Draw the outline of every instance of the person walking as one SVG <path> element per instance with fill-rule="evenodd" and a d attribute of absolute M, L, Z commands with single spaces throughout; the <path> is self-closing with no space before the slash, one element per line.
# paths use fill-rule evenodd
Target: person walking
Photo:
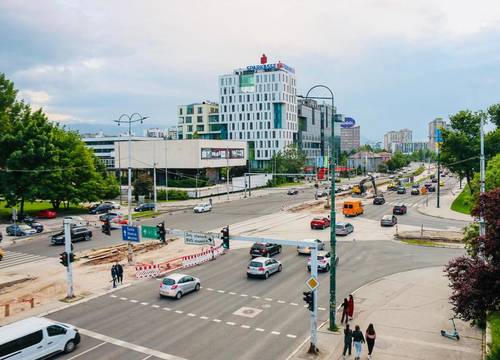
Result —
<path fill-rule="evenodd" d="M 354 302 L 353 295 L 351 294 L 349 295 L 348 304 L 348 312 L 349 320 L 351 320 L 353 319 L 354 307 Z"/>
<path fill-rule="evenodd" d="M 122 284 L 123 280 L 123 269 L 122 265 L 117 262 L 116 265 L 117 278 L 117 282 L 120 284 Z"/>
<path fill-rule="evenodd" d="M 368 359 L 371 359 L 372 352 L 374 347 L 376 336 L 376 332 L 375 332 L 373 324 L 369 324 L 369 325 L 366 331 L 365 335 L 368 348 Z"/>
<path fill-rule="evenodd" d="M 348 316 L 348 310 L 349 304 L 347 298 L 344 298 L 343 304 L 341 305 L 342 309 L 342 312 L 341 325 L 344 321 L 345 318 L 345 323 L 347 324 L 349 319 Z"/>
<path fill-rule="evenodd" d="M 347 358 L 346 357 L 346 352 L 348 352 L 348 355 L 351 356 L 352 345 L 353 333 L 348 324 L 347 324 L 344 330 L 344 340 L 343 359 Z"/>
<path fill-rule="evenodd" d="M 112 283 L 113 288 L 117 287 L 116 286 L 117 276 L 117 272 L 116 265 L 113 265 L 111 269 Z"/>
<path fill-rule="evenodd" d="M 360 357 L 362 349 L 362 345 L 365 341 L 363 334 L 360 330 L 360 329 L 359 325 L 355 325 L 355 329 L 353 332 L 353 341 L 355 352 L 355 360 L 360 360 Z"/>

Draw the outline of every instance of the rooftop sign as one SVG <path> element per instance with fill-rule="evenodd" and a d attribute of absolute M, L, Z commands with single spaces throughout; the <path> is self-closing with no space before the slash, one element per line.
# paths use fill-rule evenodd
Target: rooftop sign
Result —
<path fill-rule="evenodd" d="M 353 118 L 347 117 L 345 119 L 340 125 L 342 128 L 352 128 L 355 124 L 355 120 Z"/>
<path fill-rule="evenodd" d="M 283 63 L 279 62 L 278 63 L 272 64 L 264 64 L 247 66 L 246 70 L 251 71 L 268 71 L 285 70 L 291 73 L 295 73 L 295 69 Z"/>

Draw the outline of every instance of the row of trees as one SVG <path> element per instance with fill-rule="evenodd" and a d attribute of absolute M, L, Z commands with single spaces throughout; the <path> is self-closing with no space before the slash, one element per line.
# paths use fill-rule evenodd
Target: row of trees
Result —
<path fill-rule="evenodd" d="M 0 72 L 0 195 L 5 198 L 8 208 L 20 204 L 20 211 L 23 212 L 25 202 L 39 199 L 50 201 L 54 208 L 58 209 L 63 203 L 67 208 L 70 203 L 77 203 L 115 197 L 119 194 L 119 187 L 115 177 L 107 173 L 103 164 L 85 145 L 78 134 L 50 121 L 41 109 L 33 111 L 29 105 L 17 99 L 17 91 L 12 83 Z"/>

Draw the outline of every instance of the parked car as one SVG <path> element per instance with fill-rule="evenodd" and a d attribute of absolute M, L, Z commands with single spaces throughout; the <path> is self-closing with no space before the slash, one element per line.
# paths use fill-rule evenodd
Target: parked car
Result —
<path fill-rule="evenodd" d="M 121 205 L 115 202 L 111 201 L 107 201 L 103 202 L 106 204 L 110 204 L 113 208 L 114 209 L 120 209 L 121 207 Z"/>
<path fill-rule="evenodd" d="M 92 236 L 92 231 L 85 227 L 74 227 L 72 228 L 71 229 L 71 242 L 83 241 L 87 241 L 91 240 Z M 65 243 L 65 238 L 64 231 L 63 231 L 56 234 L 51 237 L 51 241 L 52 245 L 61 245 Z"/>
<path fill-rule="evenodd" d="M 405 205 L 401 203 L 397 203 L 393 208 L 393 215 L 403 215 L 407 213 L 407 209 L 406 205 Z"/>
<path fill-rule="evenodd" d="M 330 270 L 331 262 L 331 256 L 330 252 L 324 251 L 320 251 L 322 252 L 318 252 L 317 257 L 318 263 L 317 261 L 318 271 L 328 271 Z M 310 259 L 309 257 L 307 266 L 309 271 L 311 271 L 311 257 Z"/>
<path fill-rule="evenodd" d="M 312 247 L 306 246 L 298 246 L 297 249 L 298 254 L 310 254 L 312 251 Z M 318 250 L 324 250 L 325 246 L 324 242 L 318 239 L 315 239 L 311 241 L 313 241 L 317 243 L 318 245 Z"/>
<path fill-rule="evenodd" d="M 434 192 L 436 191 L 436 187 L 433 185 L 430 186 L 426 189 L 430 192 Z"/>
<path fill-rule="evenodd" d="M 31 227 L 31 228 L 36 230 L 37 233 L 39 233 L 43 232 L 44 228 L 44 226 L 40 223 L 34 220 L 36 219 L 29 217 L 28 217 L 23 220 L 23 222 L 27 225 Z"/>
<path fill-rule="evenodd" d="M 32 235 L 37 233 L 37 230 L 30 227 L 29 225 L 25 224 L 12 224 L 6 227 L 6 234 L 12 236 L 27 236 Z"/>
<path fill-rule="evenodd" d="M 71 226 L 86 226 L 88 222 L 84 219 L 82 217 L 76 216 L 66 216 L 64 219 L 64 221 L 69 222 Z"/>
<path fill-rule="evenodd" d="M 420 195 L 420 190 L 417 188 L 412 188 L 411 193 L 411 195 Z"/>
<path fill-rule="evenodd" d="M 42 210 L 36 213 L 36 217 L 40 218 L 51 219 L 58 217 L 56 211 L 52 210 Z"/>
<path fill-rule="evenodd" d="M 406 194 L 406 188 L 404 186 L 400 186 L 397 191 L 397 194 Z"/>
<path fill-rule="evenodd" d="M 252 277 L 257 276 L 267 278 L 274 273 L 282 271 L 282 264 L 277 260 L 272 258 L 262 257 L 256 257 L 250 261 L 247 267 L 247 277 Z"/>
<path fill-rule="evenodd" d="M 374 197 L 373 202 L 374 205 L 381 205 L 385 203 L 385 198 L 383 196 L 379 195 L 379 196 Z"/>
<path fill-rule="evenodd" d="M 168 297 L 172 297 L 178 300 L 183 296 L 188 293 L 194 291 L 199 291 L 201 284 L 200 279 L 189 275 L 183 274 L 175 273 L 167 276 L 162 279 L 159 292 L 160 297 L 166 296 Z"/>
<path fill-rule="evenodd" d="M 94 208 L 92 208 L 89 210 L 89 214 L 103 214 L 113 210 L 113 208 L 111 204 L 101 203 L 103 204 L 100 204 Z"/>
<path fill-rule="evenodd" d="M 142 203 L 135 207 L 134 210 L 136 212 L 153 211 L 154 211 L 155 207 L 155 204 L 153 203 Z"/>
<path fill-rule="evenodd" d="M 393 226 L 397 224 L 397 217 L 393 215 L 384 215 L 381 220 L 381 226 Z"/>
<path fill-rule="evenodd" d="M 123 217 L 123 215 L 121 213 L 117 212 L 109 212 L 104 214 L 103 214 L 99 216 L 99 220 L 103 222 L 106 221 L 110 221 L 115 218 L 119 217 Z"/>
<path fill-rule="evenodd" d="M 212 210 L 212 205 L 209 203 L 200 203 L 193 208 L 193 212 L 195 213 L 199 213 L 208 212 Z"/>
<path fill-rule="evenodd" d="M 351 223 L 343 222 L 338 222 L 336 225 L 336 230 L 335 228 L 336 235 L 343 235 L 345 236 L 354 231 L 354 228 L 352 224 Z"/>
<path fill-rule="evenodd" d="M 310 225 L 311 229 L 324 229 L 330 226 L 330 219 L 326 217 L 315 217 L 311 220 Z"/>
<path fill-rule="evenodd" d="M 294 188 L 290 189 L 287 192 L 288 195 L 296 195 L 298 194 L 298 190 Z"/>
<path fill-rule="evenodd" d="M 281 245 L 270 243 L 254 243 L 251 248 L 250 251 L 250 255 L 253 257 L 262 257 L 260 256 L 268 257 L 281 253 Z"/>
<path fill-rule="evenodd" d="M 437 183 L 438 182 L 437 177 L 436 179 L 435 177 L 431 179 L 432 184 L 433 183 Z"/>

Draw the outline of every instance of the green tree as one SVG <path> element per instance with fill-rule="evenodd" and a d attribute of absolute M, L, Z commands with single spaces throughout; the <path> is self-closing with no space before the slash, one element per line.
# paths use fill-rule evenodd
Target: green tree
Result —
<path fill-rule="evenodd" d="M 487 162 L 486 166 L 485 177 L 485 190 L 490 191 L 496 188 L 500 188 L 500 154 L 497 154 Z M 478 195 L 480 188 L 480 173 L 475 173 L 472 182 L 471 180 L 471 185 L 474 194 Z"/>
<path fill-rule="evenodd" d="M 379 164 L 378 168 L 378 172 L 383 173 L 387 173 L 388 169 L 388 167 L 386 163 L 381 163 L 383 164 Z"/>
<path fill-rule="evenodd" d="M 275 167 L 275 173 L 302 173 L 305 165 L 306 159 L 305 155 L 296 145 L 292 144 L 287 147 L 282 151 L 280 151 L 274 154 L 270 161 L 270 165 Z"/>
<path fill-rule="evenodd" d="M 139 196 L 144 195 L 144 196 L 148 196 L 152 193 L 153 189 L 153 180 L 151 176 L 147 173 L 144 172 L 139 174 L 133 182 L 133 194 L 135 198 L 136 202 L 137 201 Z"/>
<path fill-rule="evenodd" d="M 406 156 L 400 151 L 396 151 L 391 158 L 391 159 L 386 162 L 387 168 L 392 171 L 398 170 L 399 169 L 409 164 L 410 160 L 408 156 Z"/>
<path fill-rule="evenodd" d="M 500 128 L 500 103 L 498 103 L 489 107 L 487 111 L 490 118 L 490 121 L 495 124 L 497 128 Z"/>

